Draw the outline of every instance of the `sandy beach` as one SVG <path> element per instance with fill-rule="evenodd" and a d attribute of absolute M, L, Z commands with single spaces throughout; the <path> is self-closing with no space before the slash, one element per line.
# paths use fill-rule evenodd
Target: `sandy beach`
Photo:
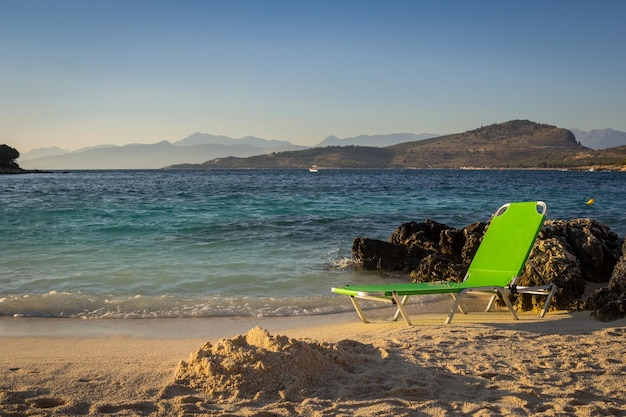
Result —
<path fill-rule="evenodd" d="M 531 313 L 523 313 L 517 322 L 506 312 L 458 314 L 451 325 L 443 325 L 444 312 L 430 312 L 414 316 L 414 326 L 386 320 L 389 310 L 375 310 L 372 324 L 362 324 L 353 313 L 305 317 L 259 318 L 98 320 L 23 318 L 0 317 L 0 416 L 114 415 L 119 416 L 296 416 L 362 416 L 531 415 L 564 416 L 626 415 L 624 340 L 626 336 L 626 320 L 603 323 L 591 318 L 588 313 L 550 312 L 543 320 Z"/>

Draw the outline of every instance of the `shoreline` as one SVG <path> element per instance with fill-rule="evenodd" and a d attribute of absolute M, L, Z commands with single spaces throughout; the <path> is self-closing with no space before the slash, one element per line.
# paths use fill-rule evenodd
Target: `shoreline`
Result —
<path fill-rule="evenodd" d="M 601 323 L 586 313 L 549 312 L 542 320 L 533 313 L 522 313 L 516 322 L 507 311 L 458 314 L 451 325 L 442 324 L 446 314 L 436 311 L 413 316 L 414 326 L 388 321 L 388 308 L 369 313 L 372 323 L 363 324 L 353 312 L 305 317 L 236 317 L 213 319 L 114 319 L 98 320 L 0 317 L 0 415 L 146 415 L 285 416 L 384 415 L 447 415 L 457 413 L 477 415 L 561 415 L 565 413 L 587 416 L 610 413 L 616 415 L 626 411 L 626 389 L 622 381 L 626 368 L 623 357 L 623 339 L 626 334 L 626 319 Z M 190 356 L 209 340 L 214 347 L 212 361 L 238 364 L 225 387 L 239 382 L 231 397 L 215 397 L 200 386 L 174 378 L 183 360 L 197 367 Z M 285 376 L 290 383 L 301 384 L 299 392 L 284 392 L 252 378 L 234 375 L 248 366 L 240 351 L 244 347 L 267 372 L 296 364 Z M 257 326 L 268 331 L 270 336 L 247 338 L 249 345 L 237 341 Z M 302 373 L 307 367 L 312 368 L 320 381 Z M 265 351 L 279 344 L 280 355 Z M 191 375 L 202 383 L 208 375 Z M 247 398 L 245 388 L 258 392 Z M 316 364 L 320 352 L 326 362 Z M 288 355 L 295 348 L 296 358 Z"/>
<path fill-rule="evenodd" d="M 256 326 L 267 327 L 268 330 L 280 330 L 294 328 L 305 328 L 352 321 L 356 318 L 352 312 L 301 316 L 259 317 L 228 316 L 195 318 L 120 318 L 94 319 L 47 317 L 0 317 L 0 339 L 27 337 L 52 338 L 64 337 L 85 338 L 127 337 L 143 339 L 195 339 L 202 338 L 214 340 L 246 332 Z"/>
<path fill-rule="evenodd" d="M 362 307 L 373 322 L 366 325 L 362 323 L 352 306 L 347 311 L 317 314 L 276 316 L 234 316 L 192 317 L 157 317 L 111 318 L 53 317 L 23 316 L 0 316 L 0 339 L 4 337 L 40 337 L 44 338 L 69 337 L 95 338 L 102 337 L 132 337 L 150 339 L 196 339 L 198 334 L 212 341 L 244 333 L 257 325 L 271 331 L 310 329 L 322 327 L 326 328 L 344 325 L 349 328 L 358 325 L 372 326 L 376 323 L 393 326 L 406 323 L 401 319 L 395 322 L 390 320 L 395 311 L 393 306 L 366 302 Z M 418 322 L 422 324 L 443 324 L 451 304 L 449 297 L 445 295 L 433 295 L 423 298 L 416 297 L 408 302 L 407 307 L 412 315 L 416 315 Z M 487 298 L 483 295 L 470 294 L 466 296 L 463 304 L 467 314 L 456 314 L 453 324 L 465 322 L 473 323 L 507 321 L 513 318 L 504 307 L 497 307 L 498 311 L 483 313 Z M 530 320 L 538 314 L 531 312 L 518 313 Z M 351 304 L 346 297 L 340 296 L 345 304 Z"/>
<path fill-rule="evenodd" d="M 0 175 L 13 175 L 30 174 L 34 173 L 35 174 L 49 174 L 54 172 L 51 170 L 45 170 L 33 169 L 33 170 L 18 168 L 12 168 L 0 167 Z"/>
<path fill-rule="evenodd" d="M 0 340 L 11 338 L 38 338 L 42 339 L 71 338 L 83 339 L 120 338 L 175 340 L 198 339 L 213 341 L 242 334 L 255 327 L 261 327 L 271 332 L 286 332 L 304 338 L 309 331 L 314 335 L 325 339 L 335 334 L 317 330 L 328 330 L 343 326 L 351 331 L 346 333 L 359 337 L 360 333 L 368 334 L 373 329 L 381 326 L 393 328 L 400 327 L 419 329 L 425 326 L 487 326 L 505 323 L 523 330 L 528 326 L 540 326 L 544 321 L 549 322 L 551 326 L 566 320 L 577 320 L 577 327 L 582 331 L 611 326 L 611 322 L 626 325 L 626 318 L 610 322 L 599 321 L 592 317 L 590 311 L 571 312 L 559 311 L 551 311 L 546 316 L 550 316 L 549 320 L 539 318 L 536 312 L 517 312 L 520 320 L 516 321 L 504 307 L 497 307 L 497 311 L 485 312 L 479 311 L 478 301 L 469 299 L 466 308 L 467 314 L 455 314 L 452 324 L 444 325 L 448 306 L 443 300 L 424 306 L 413 305 L 410 313 L 412 322 L 418 323 L 410 327 L 401 318 L 395 321 L 390 319 L 394 312 L 392 306 L 364 308 L 371 323 L 363 323 L 354 311 L 298 316 L 264 316 L 260 317 L 242 316 L 224 316 L 191 318 L 187 317 L 175 318 L 118 318 L 92 319 L 57 317 L 20 317 L 0 316 Z"/>

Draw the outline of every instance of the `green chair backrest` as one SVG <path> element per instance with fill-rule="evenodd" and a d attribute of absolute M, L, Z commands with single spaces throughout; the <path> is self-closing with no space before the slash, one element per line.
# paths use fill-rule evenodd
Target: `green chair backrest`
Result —
<path fill-rule="evenodd" d="M 522 273 L 525 263 L 534 244 L 537 235 L 543 224 L 547 208 L 544 202 L 517 202 L 503 205 L 492 217 L 481 243 L 470 265 L 465 281 L 466 285 L 479 286 L 505 286 Z"/>

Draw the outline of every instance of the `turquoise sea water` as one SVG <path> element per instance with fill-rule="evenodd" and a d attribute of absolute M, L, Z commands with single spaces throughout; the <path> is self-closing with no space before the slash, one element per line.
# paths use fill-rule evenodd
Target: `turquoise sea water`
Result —
<path fill-rule="evenodd" d="M 621 236 L 626 235 L 626 173 L 539 171 L 393 170 L 322 170 L 316 174 L 303 170 L 258 170 L 180 171 L 158 170 L 150 171 L 74 171 L 63 173 L 0 176 L 0 315 L 102 318 L 113 317 L 205 317 L 231 315 L 270 316 L 317 314 L 351 310 L 350 302 L 329 292 L 333 285 L 380 282 L 385 279 L 376 273 L 354 271 L 350 264 L 352 240 L 358 236 L 385 240 L 403 222 L 431 219 L 456 227 L 487 219 L 500 205 L 508 201 L 543 200 L 548 204 L 548 218 L 566 219 L 589 216 L 604 223 Z M 590 197 L 596 198 L 593 205 L 584 204 Z"/>

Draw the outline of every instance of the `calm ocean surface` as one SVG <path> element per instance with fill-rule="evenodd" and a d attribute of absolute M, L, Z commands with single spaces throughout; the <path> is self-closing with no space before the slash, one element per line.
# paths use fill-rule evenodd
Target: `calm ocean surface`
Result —
<path fill-rule="evenodd" d="M 548 218 L 559 219 L 590 217 L 604 223 L 621 236 L 626 235 L 626 173 L 537 171 L 396 170 L 322 170 L 316 174 L 303 170 L 259 170 L 181 171 L 156 170 L 152 171 L 74 171 L 63 173 L 0 176 L 0 315 L 105 318 L 248 316 L 278 316 L 319 314 L 352 310 L 346 298 L 329 293 L 332 286 L 354 283 L 377 283 L 384 279 L 376 273 L 353 271 L 350 265 L 352 240 L 359 236 L 385 240 L 402 222 L 432 219 L 458 228 L 476 221 L 485 221 L 503 202 L 541 199 L 548 204 Z M 592 196 L 596 204 L 584 204 Z"/>

